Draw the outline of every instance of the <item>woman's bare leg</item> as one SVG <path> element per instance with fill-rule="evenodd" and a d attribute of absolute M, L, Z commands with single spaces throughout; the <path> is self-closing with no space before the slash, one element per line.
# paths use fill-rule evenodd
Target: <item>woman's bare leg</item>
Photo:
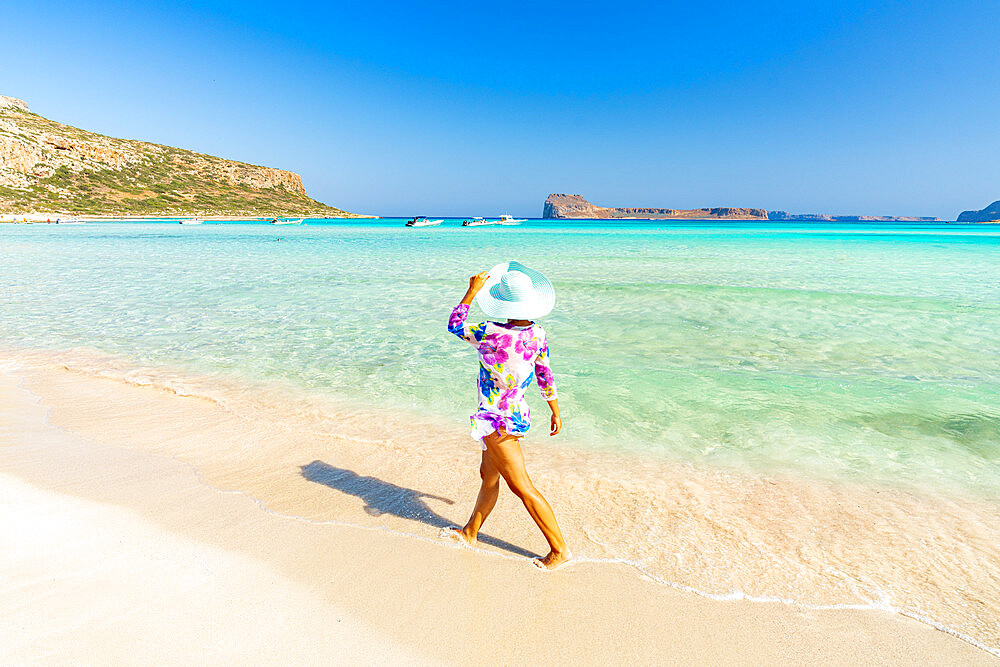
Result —
<path fill-rule="evenodd" d="M 486 456 L 504 479 L 511 490 L 523 503 L 529 514 L 541 530 L 550 547 L 550 553 L 539 561 L 545 567 L 552 568 L 561 564 L 571 557 L 553 512 L 550 505 L 532 483 L 526 471 L 518 438 L 504 433 L 495 433 L 485 439 L 487 447 Z"/>
<path fill-rule="evenodd" d="M 473 512 L 468 522 L 459 532 L 462 539 L 470 545 L 476 543 L 478 533 L 482 525 L 495 506 L 499 493 L 500 474 L 488 456 L 486 451 L 483 451 L 480 472 L 482 483 Z"/>

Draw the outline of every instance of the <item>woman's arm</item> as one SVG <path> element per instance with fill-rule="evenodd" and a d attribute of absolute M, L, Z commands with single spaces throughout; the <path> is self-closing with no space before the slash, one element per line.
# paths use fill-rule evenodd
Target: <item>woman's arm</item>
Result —
<path fill-rule="evenodd" d="M 460 304 L 453 309 L 449 318 L 448 331 L 474 345 L 478 345 L 486 331 L 485 322 L 473 325 L 467 325 L 465 321 L 468 315 L 470 304 L 488 277 L 485 271 L 469 278 L 469 287 Z"/>
<path fill-rule="evenodd" d="M 561 429 L 561 420 L 553 374 L 550 364 L 547 341 L 547 337 L 542 340 L 541 348 L 535 362 L 535 376 L 542 396 L 547 402 L 552 412 L 550 435 L 556 435 Z"/>

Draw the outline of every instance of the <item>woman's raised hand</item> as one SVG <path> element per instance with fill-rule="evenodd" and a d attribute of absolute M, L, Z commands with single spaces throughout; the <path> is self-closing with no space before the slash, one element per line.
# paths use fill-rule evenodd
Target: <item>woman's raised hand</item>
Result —
<path fill-rule="evenodd" d="M 469 291 L 473 296 L 481 289 L 488 277 L 488 271 L 483 271 L 469 278 Z"/>
<path fill-rule="evenodd" d="M 482 287 L 488 277 L 488 272 L 484 271 L 469 278 L 469 286 L 467 291 L 460 304 L 470 305 L 478 292 Z"/>

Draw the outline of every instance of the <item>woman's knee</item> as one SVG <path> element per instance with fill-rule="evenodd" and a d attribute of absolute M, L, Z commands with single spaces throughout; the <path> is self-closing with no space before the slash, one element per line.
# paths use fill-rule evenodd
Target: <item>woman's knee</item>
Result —
<path fill-rule="evenodd" d="M 500 474 L 493 465 L 485 461 L 483 461 L 480 466 L 479 471 L 480 477 L 483 482 L 489 484 L 496 484 L 499 480 Z"/>

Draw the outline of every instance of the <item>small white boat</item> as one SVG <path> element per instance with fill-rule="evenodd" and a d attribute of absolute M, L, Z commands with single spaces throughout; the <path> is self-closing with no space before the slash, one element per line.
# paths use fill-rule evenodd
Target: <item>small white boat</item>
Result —
<path fill-rule="evenodd" d="M 518 225 L 527 219 L 517 219 L 510 215 L 505 213 L 501 215 L 498 224 L 503 225 Z"/>
<path fill-rule="evenodd" d="M 278 219 L 272 219 L 269 224 L 278 225 L 301 225 L 304 221 L 304 219 L 284 219 L 286 220 Z"/>
<path fill-rule="evenodd" d="M 203 224 L 204 220 L 195 218 L 189 219 L 183 219 L 179 221 L 179 224 L 184 225 L 198 225 Z"/>
<path fill-rule="evenodd" d="M 61 219 L 57 219 L 55 224 L 68 225 L 79 225 L 86 224 L 87 221 L 83 220 L 74 219 L 63 221 Z"/>
<path fill-rule="evenodd" d="M 493 220 L 487 220 L 481 217 L 475 217 L 470 220 L 463 221 L 462 226 L 467 227 L 490 226 L 494 225 L 499 224 L 499 221 Z"/>
<path fill-rule="evenodd" d="M 411 227 L 428 227 L 441 225 L 444 219 L 430 220 L 423 216 L 418 216 L 413 219 L 406 222 L 404 226 Z"/>

